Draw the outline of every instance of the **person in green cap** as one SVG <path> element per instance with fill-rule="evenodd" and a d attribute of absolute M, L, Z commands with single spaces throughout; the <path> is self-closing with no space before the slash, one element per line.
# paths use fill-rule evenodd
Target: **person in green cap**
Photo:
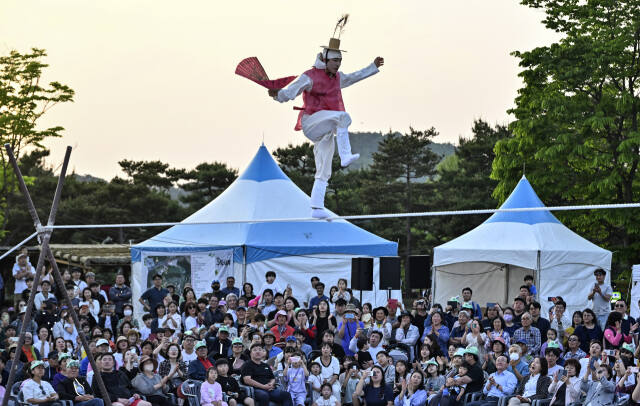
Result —
<path fill-rule="evenodd" d="M 206 379 L 206 371 L 215 365 L 215 360 L 212 358 L 207 356 L 207 345 L 203 339 L 202 341 L 198 341 L 195 345 L 196 355 L 197 353 L 197 359 L 192 361 L 189 365 L 187 375 L 189 379 L 193 379 L 203 381 Z"/>
<path fill-rule="evenodd" d="M 424 385 L 426 391 L 427 391 L 429 401 L 445 384 L 445 377 L 439 373 L 439 364 L 433 357 L 427 361 L 426 366 L 426 379 Z"/>
<path fill-rule="evenodd" d="M 58 372 L 54 376 L 52 382 L 51 382 L 53 387 L 56 388 L 58 384 L 67 378 L 66 373 L 67 373 L 66 369 L 66 365 L 68 361 L 72 358 L 70 353 L 63 352 L 58 354 Z"/>
<path fill-rule="evenodd" d="M 556 372 L 561 370 L 564 368 L 556 363 L 560 357 L 561 351 L 559 344 L 555 341 L 549 341 L 545 350 L 545 358 L 547 361 L 548 367 L 548 371 L 547 375 L 552 378 Z"/>
<path fill-rule="evenodd" d="M 90 385 L 85 378 L 79 376 L 79 370 L 80 364 L 78 360 L 72 359 L 68 360 L 66 365 L 67 369 L 67 378 L 61 382 L 56 388 L 61 400 L 69 400 L 73 401 L 74 406 L 102 406 L 104 403 L 101 398 L 96 398 Z"/>

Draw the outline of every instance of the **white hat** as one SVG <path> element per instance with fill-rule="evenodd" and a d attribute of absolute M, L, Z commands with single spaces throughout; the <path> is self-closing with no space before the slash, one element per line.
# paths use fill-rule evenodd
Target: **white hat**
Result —
<path fill-rule="evenodd" d="M 96 342 L 96 347 L 98 347 L 102 345 L 109 345 L 109 343 L 106 339 L 102 338 Z"/>

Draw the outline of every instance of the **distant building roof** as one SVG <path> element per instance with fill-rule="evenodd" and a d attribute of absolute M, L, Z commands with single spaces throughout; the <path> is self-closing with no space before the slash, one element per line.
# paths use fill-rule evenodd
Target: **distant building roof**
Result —
<path fill-rule="evenodd" d="M 69 263 L 72 265 L 81 265 L 89 268 L 93 266 L 121 266 L 130 265 L 131 261 L 130 250 L 128 246 L 112 244 L 51 244 L 50 246 L 55 258 Z"/>

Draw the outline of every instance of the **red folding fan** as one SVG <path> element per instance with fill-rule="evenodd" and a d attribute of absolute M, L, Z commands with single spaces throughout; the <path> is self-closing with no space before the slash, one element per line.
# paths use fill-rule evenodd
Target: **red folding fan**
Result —
<path fill-rule="evenodd" d="M 273 80 L 270 80 L 259 60 L 255 57 L 250 57 L 241 61 L 237 66 L 235 73 L 240 76 L 244 77 L 268 89 L 280 89 L 285 87 L 294 80 L 297 76 L 290 76 Z"/>

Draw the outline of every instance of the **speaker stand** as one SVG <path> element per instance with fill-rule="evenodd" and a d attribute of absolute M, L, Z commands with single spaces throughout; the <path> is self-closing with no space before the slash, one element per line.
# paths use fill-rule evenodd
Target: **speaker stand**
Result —
<path fill-rule="evenodd" d="M 391 291 L 392 291 L 389 287 L 387 290 L 387 300 L 389 301 L 391 298 Z"/>

